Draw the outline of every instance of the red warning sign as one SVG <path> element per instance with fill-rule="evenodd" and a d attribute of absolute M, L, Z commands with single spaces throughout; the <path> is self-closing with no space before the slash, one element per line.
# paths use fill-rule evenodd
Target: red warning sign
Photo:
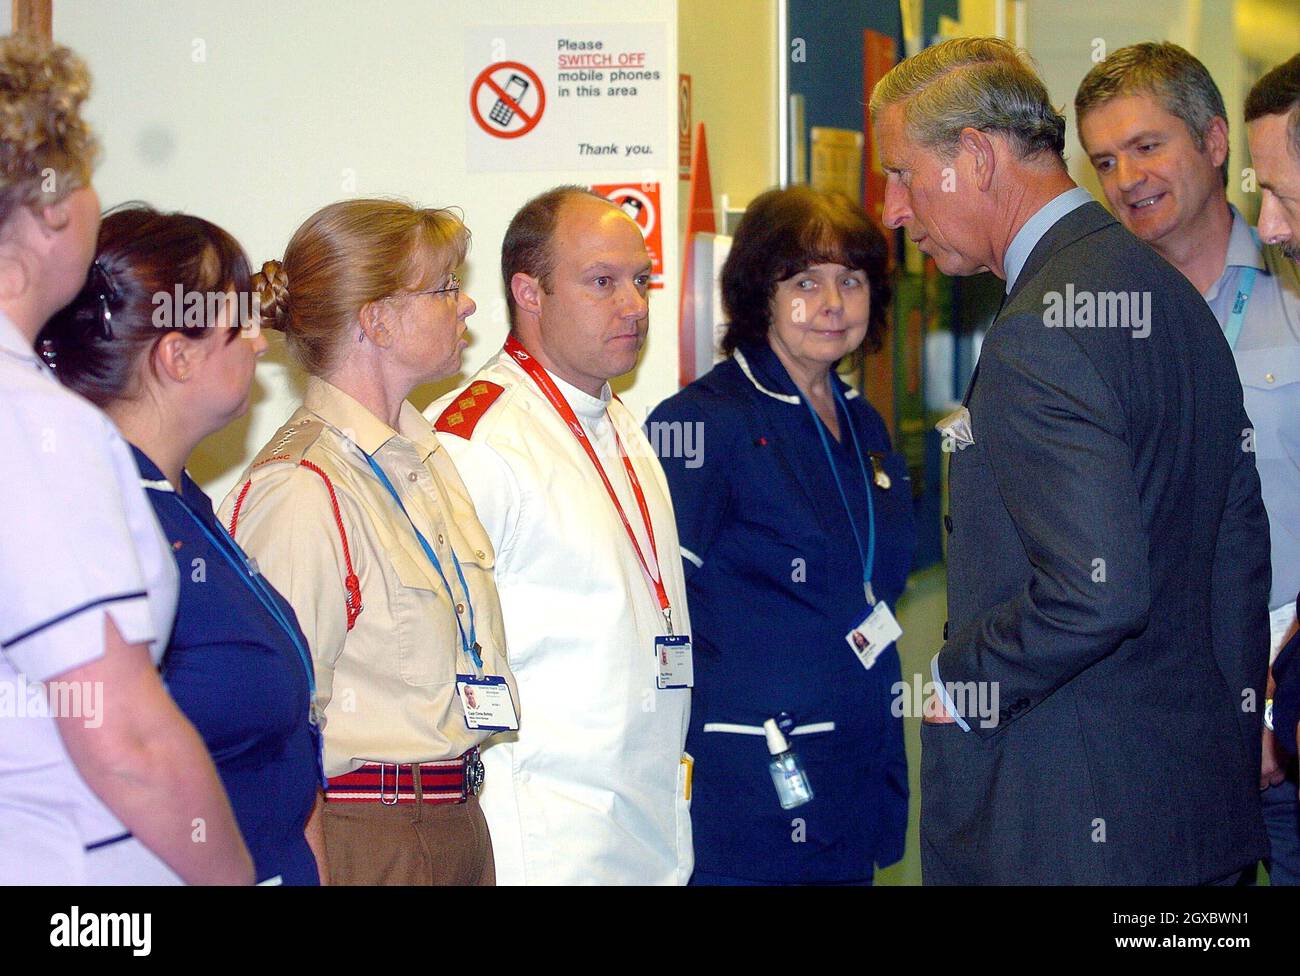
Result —
<path fill-rule="evenodd" d="M 652 264 L 651 288 L 663 288 L 663 254 L 659 183 L 609 184 L 592 185 L 591 189 L 607 198 L 616 204 L 635 220 L 641 230 Z"/>
<path fill-rule="evenodd" d="M 476 122 L 487 134 L 504 139 L 518 138 L 533 130 L 540 121 L 545 110 L 546 96 L 540 78 L 532 69 L 519 62 L 506 61 L 490 65 L 477 76 L 470 88 L 470 109 Z"/>

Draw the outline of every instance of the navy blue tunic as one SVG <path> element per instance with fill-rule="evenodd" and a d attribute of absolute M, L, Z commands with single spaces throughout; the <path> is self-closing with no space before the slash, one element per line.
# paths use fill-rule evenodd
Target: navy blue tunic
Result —
<path fill-rule="evenodd" d="M 893 645 L 865 670 L 844 637 L 867 612 L 859 552 L 812 416 L 782 364 L 766 344 L 745 344 L 737 357 L 726 361 L 656 408 L 648 430 L 668 477 L 683 550 L 695 652 L 695 682 L 687 749 L 695 758 L 692 812 L 697 872 L 760 881 L 800 883 L 863 881 L 902 856 L 907 817 L 908 787 L 901 719 L 890 712 L 901 665 Z M 893 608 L 905 586 L 915 547 L 913 502 L 904 460 L 892 451 L 881 416 L 861 396 L 846 400 L 863 450 L 876 452 L 893 484 L 888 490 L 872 486 L 876 529 L 873 592 Z M 755 727 L 785 711 L 801 726 L 834 723 L 834 730 L 789 737 L 805 764 L 816 799 L 789 812 L 781 809 L 768 770 L 768 752 L 762 736 L 706 729 L 717 724 Z M 868 528 L 866 490 L 841 407 L 841 442 L 827 436 L 865 550 Z M 699 458 L 666 446 L 702 446 Z"/>
<path fill-rule="evenodd" d="M 315 860 L 303 834 L 319 785 L 319 731 L 309 722 L 309 687 L 306 667 L 291 639 L 186 511 L 196 514 L 239 561 L 246 558 L 214 516 L 210 498 L 185 474 L 179 499 L 174 491 L 153 489 L 147 492 L 165 534 L 171 542 L 181 579 L 176 623 L 162 663 L 162 675 L 172 697 L 197 730 L 212 757 L 253 860 L 258 882 L 279 876 L 284 884 L 314 885 L 320 883 Z M 164 475 L 146 455 L 133 446 L 135 460 L 143 480 L 164 482 Z M 294 611 L 268 583 L 268 589 L 292 627 L 299 628 Z"/>

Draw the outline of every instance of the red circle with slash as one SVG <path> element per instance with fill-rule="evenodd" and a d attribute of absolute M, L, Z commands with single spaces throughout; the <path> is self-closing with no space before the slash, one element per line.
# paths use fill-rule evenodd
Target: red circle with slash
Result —
<path fill-rule="evenodd" d="M 508 139 L 521 137 L 536 127 L 543 114 L 546 102 L 545 91 L 537 74 L 521 62 L 507 61 L 490 65 L 478 75 L 471 86 L 470 107 L 474 119 L 483 130 L 494 137 Z M 507 69 L 524 75 L 535 86 L 537 94 L 537 107 L 531 112 L 525 112 L 517 101 L 493 77 L 493 73 Z M 499 102 L 504 102 L 514 117 L 522 119 L 524 123 L 521 127 L 513 130 L 505 130 L 497 121 L 490 122 L 481 115 L 478 104 L 480 92 L 485 85 Z"/>

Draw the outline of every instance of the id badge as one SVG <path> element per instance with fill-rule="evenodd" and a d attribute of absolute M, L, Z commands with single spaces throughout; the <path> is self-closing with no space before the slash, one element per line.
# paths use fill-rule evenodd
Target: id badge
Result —
<path fill-rule="evenodd" d="M 460 697 L 467 727 L 472 730 L 505 731 L 517 730 L 519 726 L 516 712 L 509 688 L 503 676 L 486 675 L 481 678 L 471 675 L 457 674 L 457 691 Z"/>
<path fill-rule="evenodd" d="M 876 603 L 868 614 L 852 629 L 844 637 L 865 668 L 869 670 L 874 664 L 879 655 L 902 635 L 902 630 L 886 603 L 882 600 Z"/>
<path fill-rule="evenodd" d="M 693 687 L 693 658 L 690 638 L 684 635 L 656 637 L 654 650 L 657 670 L 656 677 L 657 689 L 688 688 Z"/>

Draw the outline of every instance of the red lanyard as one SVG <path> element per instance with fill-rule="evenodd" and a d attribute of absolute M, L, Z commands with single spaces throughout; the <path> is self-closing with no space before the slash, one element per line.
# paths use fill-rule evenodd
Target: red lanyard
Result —
<path fill-rule="evenodd" d="M 671 607 L 664 585 L 651 518 L 641 485 L 611 419 L 610 423 L 618 450 L 643 519 L 652 553 L 655 558 L 658 575 L 652 574 L 624 509 L 617 496 L 602 464 L 574 411 L 543 367 L 531 356 L 514 336 L 510 334 L 505 343 L 505 350 L 534 382 L 572 432 L 596 469 L 622 522 L 646 576 L 653 582 L 654 590 L 668 627 L 668 633 L 672 635 Z"/>

